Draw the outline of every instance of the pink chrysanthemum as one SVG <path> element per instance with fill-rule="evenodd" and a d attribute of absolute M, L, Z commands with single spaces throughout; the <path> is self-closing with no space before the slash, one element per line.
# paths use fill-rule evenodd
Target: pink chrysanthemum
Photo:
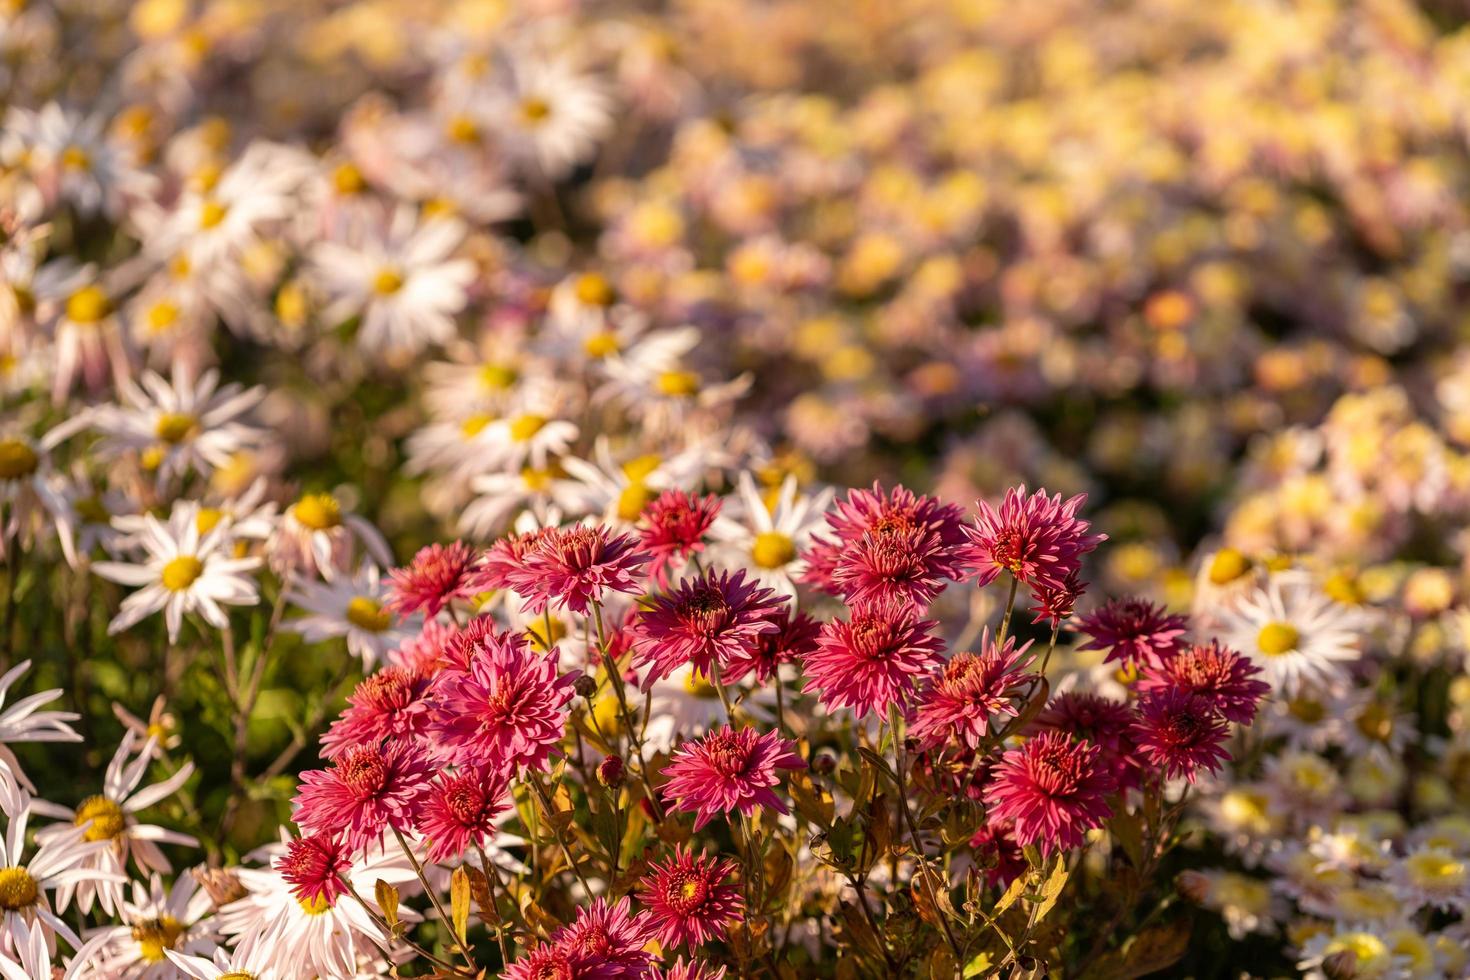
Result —
<path fill-rule="evenodd" d="M 641 547 L 652 556 L 647 572 L 662 589 L 668 586 L 667 575 L 671 568 L 681 567 L 693 555 L 704 551 L 706 534 L 720 512 L 722 501 L 715 495 L 699 496 L 679 490 L 666 490 L 646 506 L 642 512 L 639 533 Z"/>
<path fill-rule="evenodd" d="M 575 677 L 558 675 L 556 654 L 535 655 L 520 638 L 491 632 L 478 639 L 465 670 L 446 668 L 435 680 L 436 707 L 432 735 L 446 760 L 458 764 L 501 767 L 511 770 L 541 767 L 563 738 Z"/>
<path fill-rule="evenodd" d="M 697 813 L 694 831 L 699 831 L 713 818 L 737 810 L 747 816 L 759 806 L 768 806 L 783 814 L 788 812 L 786 805 L 772 790 L 780 781 L 780 770 L 805 769 L 806 763 L 795 750 L 795 743 L 784 739 L 774 730 L 762 734 L 751 728 L 735 729 L 727 725 L 696 741 L 682 744 L 662 772 L 669 779 L 662 789 L 663 797 L 680 811 Z"/>
<path fill-rule="evenodd" d="M 1063 587 L 1068 574 L 1077 568 L 1082 555 L 1093 550 L 1107 536 L 1087 533 L 1091 524 L 1075 516 L 1087 497 L 1079 494 L 1063 502 L 1059 494 L 1049 497 L 1043 488 L 1028 496 L 1023 486 L 1009 489 L 998 511 L 982 500 L 977 503 L 978 514 L 976 525 L 964 527 L 970 542 L 964 563 L 981 587 L 989 585 L 1003 572 L 1008 572 L 1031 588 L 1057 589 Z"/>
<path fill-rule="evenodd" d="M 514 637 L 502 630 L 499 623 L 491 615 L 482 615 L 470 619 L 464 626 L 451 628 L 440 646 L 437 670 L 445 669 L 466 671 L 476 652 L 482 644 L 511 643 L 523 642 L 519 637 Z"/>
<path fill-rule="evenodd" d="M 722 665 L 739 653 L 752 651 L 759 635 L 779 629 L 772 618 L 781 605 L 773 592 L 747 580 L 743 569 L 734 572 L 710 571 L 695 579 L 683 580 L 670 592 L 654 597 L 632 625 L 637 667 L 651 666 L 643 684 L 646 688 L 687 663 L 708 677 L 713 663 Z"/>
<path fill-rule="evenodd" d="M 409 564 L 390 573 L 384 607 L 404 617 L 420 610 L 430 619 L 456 599 L 466 599 L 475 594 L 474 583 L 477 576 L 479 557 L 471 547 L 461 541 L 455 541 L 448 545 L 431 544 L 419 550 Z"/>
<path fill-rule="evenodd" d="M 1138 786 L 1141 771 L 1141 760 L 1132 741 L 1131 730 L 1135 716 L 1129 705 L 1089 692 L 1069 691 L 1051 698 L 1030 726 L 1033 732 L 1055 731 L 1082 739 L 1099 748 L 1101 757 L 1121 790 Z"/>
<path fill-rule="evenodd" d="M 622 977 L 645 978 L 653 960 L 653 955 L 644 949 L 652 935 L 648 913 L 632 914 L 630 899 L 624 897 L 612 904 L 604 898 L 597 898 L 590 905 L 579 908 L 575 920 L 555 932 L 551 938 L 552 943 L 569 954 L 578 965 L 577 977 L 589 980 L 615 980 Z"/>
<path fill-rule="evenodd" d="M 653 865 L 640 881 L 640 898 L 648 910 L 654 937 L 667 950 L 686 944 L 693 948 L 724 935 L 726 924 L 739 916 L 744 906 L 739 887 L 724 880 L 735 870 L 735 862 L 716 857 L 698 856 L 680 845 L 673 857 L 665 863 Z"/>
<path fill-rule="evenodd" d="M 1007 637 L 1003 645 L 998 646 L 990 640 L 987 630 L 982 636 L 980 653 L 960 653 L 946 663 L 921 692 L 910 734 L 928 748 L 957 741 L 973 751 L 993 732 L 992 716 L 1018 716 L 1020 708 L 1015 699 L 1034 676 L 1024 671 L 1031 658 L 1028 654 L 1030 640 L 1018 648 L 1013 637 Z"/>
<path fill-rule="evenodd" d="M 1071 617 L 1075 604 L 1086 591 L 1087 583 L 1081 580 L 1078 568 L 1072 568 L 1066 575 L 1060 585 L 1040 584 L 1032 590 L 1033 608 L 1033 624 L 1046 623 L 1054 629 Z"/>
<path fill-rule="evenodd" d="M 1136 687 L 1142 693 L 1171 689 L 1178 689 L 1205 698 L 1214 710 L 1227 720 L 1248 725 L 1253 719 L 1260 701 L 1270 690 L 1270 686 L 1257 678 L 1261 669 L 1248 659 L 1212 640 L 1209 644 L 1195 645 L 1161 664 L 1145 667 Z"/>
<path fill-rule="evenodd" d="M 969 845 L 977 857 L 976 864 L 983 869 L 988 884 L 1003 888 L 1008 887 L 1017 878 L 1027 873 L 1028 865 L 1022 848 L 1014 838 L 1014 822 L 1009 820 L 991 820 L 980 826 L 972 836 Z"/>
<path fill-rule="evenodd" d="M 514 584 L 519 574 L 523 572 L 528 556 L 538 548 L 544 539 L 554 532 L 555 528 L 539 528 L 533 531 L 505 536 L 493 543 L 483 554 L 471 586 L 475 592 L 498 590 L 514 590 Z"/>
<path fill-rule="evenodd" d="M 722 966 L 715 966 L 695 960 L 686 962 L 681 956 L 671 964 L 653 967 L 647 975 L 647 980 L 724 980 L 727 974 L 726 968 Z"/>
<path fill-rule="evenodd" d="M 391 666 L 382 669 L 360 682 L 348 699 L 348 706 L 321 739 L 322 755 L 331 759 L 351 748 L 378 744 L 389 738 L 414 740 L 424 733 L 431 719 L 428 696 L 432 678 L 426 670 Z"/>
<path fill-rule="evenodd" d="M 429 783 L 431 768 L 417 744 L 399 741 L 385 746 L 363 746 L 347 750 L 326 769 L 303 772 L 295 799 L 297 823 L 313 834 L 341 835 L 344 845 L 356 852 L 379 840 L 388 829 L 405 830 L 411 826 L 413 814 Z"/>
<path fill-rule="evenodd" d="M 637 573 L 650 558 L 637 550 L 638 542 L 634 535 L 614 533 L 603 525 L 579 525 L 553 529 L 541 537 L 536 546 L 526 553 L 519 569 L 511 572 L 508 578 L 511 589 L 525 598 L 522 608 L 526 613 L 539 614 L 553 601 L 576 613 L 584 614 L 609 591 L 631 593 L 638 590 Z"/>
<path fill-rule="evenodd" d="M 416 830 L 430 842 L 429 857 L 433 862 L 445 862 L 461 857 L 471 846 L 496 835 L 496 819 L 505 811 L 509 787 L 509 777 L 503 769 L 466 767 L 452 774 L 442 775 L 427 792 L 417 817 Z"/>
<path fill-rule="evenodd" d="M 810 550 L 818 553 L 817 565 L 830 568 L 824 583 L 853 606 L 898 599 L 918 606 L 927 606 L 951 579 L 959 577 L 966 539 L 961 509 L 897 486 L 887 496 L 876 481 L 872 490 L 854 490 L 826 516 L 834 537 L 818 540 Z"/>
<path fill-rule="evenodd" d="M 753 647 L 733 653 L 724 667 L 724 680 L 734 683 L 753 673 L 756 684 L 765 685 L 775 676 L 780 665 L 803 659 L 815 650 L 821 624 L 810 616 L 788 606 L 774 614 L 773 619 L 779 629 L 758 635 Z"/>
<path fill-rule="evenodd" d="M 1022 846 L 1036 844 L 1045 854 L 1081 846 L 1086 832 L 1101 825 L 1112 814 L 1105 798 L 1117 788 L 1096 746 L 1060 732 L 1046 732 L 1005 753 L 985 794 L 990 819 L 1015 821 L 1014 837 Z"/>
<path fill-rule="evenodd" d="M 906 703 L 912 695 L 917 679 L 937 664 L 944 643 L 930 632 L 939 624 L 919 618 L 910 606 L 884 605 L 854 611 L 850 620 L 828 622 L 821 628 L 816 649 L 804 659 L 805 693 L 817 692 L 822 704 L 830 709 L 848 707 L 861 717 L 871 712 L 884 713 L 893 705 Z"/>
<path fill-rule="evenodd" d="M 1227 722 L 1214 712 L 1207 698 L 1174 689 L 1143 695 L 1138 704 L 1139 717 L 1132 729 L 1135 742 L 1148 761 L 1161 769 L 1166 778 L 1182 777 L 1193 783 L 1200 769 L 1214 773 L 1229 756 L 1222 746 L 1229 732 Z"/>
<path fill-rule="evenodd" d="M 442 665 L 442 653 L 444 645 L 457 630 L 454 625 L 431 618 L 425 622 L 419 634 L 406 640 L 387 654 L 387 661 L 393 665 L 427 673 L 436 672 Z"/>
<path fill-rule="evenodd" d="M 501 980 L 579 980 L 584 975 L 580 972 L 581 962 L 571 952 L 551 943 L 542 943 L 529 951 L 509 966 L 501 976 Z"/>
<path fill-rule="evenodd" d="M 1081 618 L 1077 628 L 1090 638 L 1079 650 L 1106 650 L 1106 662 L 1119 661 L 1133 665 L 1161 663 L 1175 656 L 1185 645 L 1184 636 L 1188 629 L 1186 617 L 1167 613 L 1163 607 L 1141 598 L 1130 597 L 1111 600 Z"/>
<path fill-rule="evenodd" d="M 352 864 L 353 855 L 341 842 L 331 835 L 321 834 L 308 834 L 289 841 L 284 855 L 277 859 L 275 867 L 285 881 L 291 885 L 293 893 L 301 903 L 331 905 L 336 898 L 348 891 L 344 878 Z"/>

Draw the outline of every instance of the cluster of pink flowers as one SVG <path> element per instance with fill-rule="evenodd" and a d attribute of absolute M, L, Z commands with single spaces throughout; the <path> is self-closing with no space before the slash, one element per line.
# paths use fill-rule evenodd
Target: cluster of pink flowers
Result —
<path fill-rule="evenodd" d="M 485 849 L 514 809 L 519 784 L 546 803 L 549 781 L 584 779 L 589 790 L 639 783 L 644 816 L 656 822 L 692 818 L 695 835 L 715 821 L 789 813 L 782 783 L 807 767 L 810 748 L 777 714 L 770 728 L 733 704 L 770 685 L 829 715 L 845 711 L 905 730 L 917 777 L 949 780 L 986 807 L 971 846 L 996 858 L 985 865 L 995 881 L 1024 872 L 1023 848 L 1049 854 L 1079 846 L 1133 790 L 1160 792 L 1164 780 L 1195 778 L 1222 765 L 1230 723 L 1249 723 L 1266 688 L 1250 661 L 1216 643 L 1192 644 L 1187 620 L 1136 598 L 1111 601 L 1074 620 L 1083 557 L 1102 540 L 1077 514 L 1083 501 L 1012 490 L 998 510 L 981 503 L 977 522 L 930 497 L 873 486 L 838 502 L 804 554 L 803 582 L 831 598 L 791 598 L 764 586 L 753 569 L 717 567 L 709 538 L 720 500 L 670 490 L 650 501 L 630 531 L 595 523 L 530 530 L 476 552 L 460 543 L 429 546 L 391 575 L 386 609 L 430 616 L 422 631 L 360 685 L 322 743 L 329 766 L 302 775 L 294 815 L 303 832 L 280 867 L 302 901 L 336 898 L 353 857 L 383 843 L 418 841 L 433 863 L 485 865 Z M 648 949 L 692 951 L 723 938 L 748 905 L 751 867 L 681 843 L 661 859 L 652 851 L 637 868 L 636 888 L 598 898 L 510 963 L 506 977 L 714 977 L 700 962 L 664 962 Z M 998 633 L 981 630 L 976 650 L 950 653 L 931 607 L 951 584 L 968 580 L 987 586 L 1001 577 L 1032 590 L 1036 626 L 1050 624 L 1050 643 L 1018 638 L 1012 626 L 1013 589 Z M 715 688 L 725 705 L 725 723 L 674 745 L 665 760 L 645 757 L 636 691 L 649 692 L 681 670 Z M 1067 621 L 1133 676 L 1126 700 L 1073 691 L 1048 698 L 1045 666 Z M 589 771 L 578 724 L 592 724 L 607 750 Z M 599 697 L 619 707 L 609 734 L 591 715 Z M 552 628 L 552 615 L 572 624 L 566 640 Z M 827 620 L 810 614 L 825 604 L 842 610 Z M 573 724 L 578 697 L 587 699 L 588 714 Z"/>

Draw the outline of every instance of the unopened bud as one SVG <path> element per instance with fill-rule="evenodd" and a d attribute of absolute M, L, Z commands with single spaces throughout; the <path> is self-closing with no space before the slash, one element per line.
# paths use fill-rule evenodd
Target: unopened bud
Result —
<path fill-rule="evenodd" d="M 819 775 L 829 775 L 836 769 L 836 759 L 829 753 L 823 752 L 816 755 L 812 762 L 812 770 Z"/>
<path fill-rule="evenodd" d="M 590 699 L 596 692 L 598 688 L 598 683 L 592 676 L 584 674 L 576 678 L 573 685 L 575 693 L 579 696 L 585 699 Z"/>
<path fill-rule="evenodd" d="M 1210 889 L 1209 879 L 1203 874 L 1197 871 L 1187 870 L 1179 873 L 1175 880 L 1176 888 L 1182 896 L 1195 905 L 1203 905 Z"/>
<path fill-rule="evenodd" d="M 248 893 L 233 870 L 194 868 L 191 872 L 197 882 L 207 891 L 216 909 L 242 898 Z"/>
<path fill-rule="evenodd" d="M 623 760 L 618 755 L 610 755 L 603 759 L 597 768 L 597 778 L 602 785 L 609 788 L 616 788 L 622 784 L 625 772 Z"/>
<path fill-rule="evenodd" d="M 1354 952 L 1350 950 L 1341 950 L 1327 956 L 1322 962 L 1322 971 L 1329 980 L 1353 980 L 1357 975 L 1357 958 Z"/>

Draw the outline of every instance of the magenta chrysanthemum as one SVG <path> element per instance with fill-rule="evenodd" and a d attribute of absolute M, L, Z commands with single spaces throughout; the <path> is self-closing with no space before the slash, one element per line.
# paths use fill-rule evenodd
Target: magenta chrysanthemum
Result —
<path fill-rule="evenodd" d="M 379 840 L 388 829 L 403 830 L 410 828 L 417 805 L 429 785 L 431 768 L 417 744 L 399 741 L 385 746 L 363 746 L 350 749 L 336 758 L 328 769 L 303 772 L 296 798 L 296 822 L 313 834 L 339 835 L 350 850 L 357 851 Z"/>
<path fill-rule="evenodd" d="M 1074 568 L 1067 573 L 1060 585 L 1040 584 L 1033 589 L 1033 624 L 1046 623 L 1054 629 L 1071 617 L 1075 604 L 1086 591 L 1087 583 L 1082 581 L 1078 569 Z"/>
<path fill-rule="evenodd" d="M 287 843 L 286 853 L 276 860 L 275 867 L 285 881 L 291 885 L 293 893 L 301 903 L 331 905 L 337 898 L 349 890 L 343 879 L 352 865 L 352 854 L 339 840 L 330 835 L 317 833 L 296 838 Z"/>
<path fill-rule="evenodd" d="M 589 980 L 615 980 L 622 977 L 645 978 L 654 956 L 645 949 L 652 933 L 648 913 L 632 914 L 630 899 L 624 897 L 613 903 L 599 897 L 589 905 L 578 909 L 575 921 L 552 934 L 551 942 L 570 956 L 578 968 L 577 977 Z"/>
<path fill-rule="evenodd" d="M 692 948 L 724 935 L 726 924 L 739 916 L 744 906 L 739 887 L 725 881 L 735 870 L 734 862 L 719 857 L 697 856 L 680 845 L 673 857 L 664 863 L 655 863 L 640 881 L 639 897 L 648 910 L 654 936 L 663 947 L 670 949 L 686 944 Z"/>
<path fill-rule="evenodd" d="M 378 744 L 389 738 L 414 740 L 425 731 L 431 719 L 428 696 L 432 678 L 426 670 L 389 666 L 364 679 L 348 698 L 348 706 L 321 739 L 323 756 L 332 758 L 351 748 Z"/>
<path fill-rule="evenodd" d="M 671 763 L 661 771 L 670 780 L 662 787 L 662 796 L 680 811 L 697 813 L 694 830 L 701 830 L 711 819 L 737 810 L 747 816 L 759 806 L 768 806 L 783 814 L 788 812 L 786 805 L 772 790 L 780 781 L 780 771 L 805 768 L 806 763 L 795 750 L 795 743 L 782 738 L 776 730 L 758 734 L 753 728 L 735 729 L 727 725 L 694 742 L 686 742 L 675 752 Z"/>
<path fill-rule="evenodd" d="M 779 629 L 773 618 L 780 605 L 773 592 L 747 580 L 743 570 L 733 572 L 711 571 L 695 579 L 683 580 L 671 592 L 654 597 L 648 607 L 639 613 L 632 627 L 637 667 L 650 666 L 643 685 L 647 687 L 688 663 L 708 677 L 715 662 L 722 665 L 741 652 L 750 653 L 761 634 Z"/>
<path fill-rule="evenodd" d="M 991 583 L 1003 572 L 1008 572 L 1033 589 L 1058 589 L 1064 586 L 1069 573 L 1075 571 L 1082 555 L 1093 550 L 1107 536 L 1087 533 L 1091 524 L 1075 516 L 1087 497 L 1081 493 L 1063 502 L 1059 494 L 1049 497 L 1043 488 L 1028 496 L 1023 486 L 1009 489 L 998 511 L 984 501 L 977 502 L 978 515 L 976 525 L 964 527 L 969 542 L 964 563 L 982 588 Z"/>
<path fill-rule="evenodd" d="M 821 624 L 810 616 L 788 606 L 771 617 L 779 629 L 759 634 L 753 646 L 733 653 L 723 667 L 725 682 L 733 683 L 753 674 L 756 683 L 762 685 L 771 681 L 780 665 L 803 659 L 815 650 Z"/>
<path fill-rule="evenodd" d="M 990 820 L 1014 820 L 1014 837 L 1022 846 L 1036 844 L 1045 854 L 1081 846 L 1087 831 L 1100 826 L 1112 814 L 1105 798 L 1117 788 L 1096 746 L 1060 732 L 1044 732 L 1005 754 L 993 773 L 985 797 Z"/>
<path fill-rule="evenodd" d="M 693 555 L 703 551 L 705 547 L 704 538 L 721 510 L 722 502 L 716 495 L 699 496 L 679 490 L 667 490 L 648 504 L 642 512 L 639 533 L 641 547 L 652 557 L 647 572 L 660 587 L 667 587 L 669 569 L 682 566 Z"/>
<path fill-rule="evenodd" d="M 579 959 L 559 946 L 547 942 L 533 948 L 509 966 L 501 976 L 501 980 L 580 980 L 581 976 Z"/>
<path fill-rule="evenodd" d="M 506 536 L 493 543 L 482 555 L 471 587 L 477 592 L 506 589 L 513 590 L 518 577 L 524 570 L 529 556 L 539 547 L 543 540 L 554 532 L 555 528 L 540 528 L 534 531 Z"/>
<path fill-rule="evenodd" d="M 980 653 L 960 653 L 947 662 L 920 693 L 917 709 L 909 732 L 927 748 L 958 741 L 973 751 L 993 731 L 992 716 L 1018 716 L 1020 708 L 1015 698 L 1034 676 L 1027 673 L 1029 641 L 1017 648 L 1014 637 L 1007 637 L 1003 645 L 998 646 L 991 641 L 987 631 L 982 637 Z"/>
<path fill-rule="evenodd" d="M 491 632 L 478 639 L 464 669 L 447 668 L 435 680 L 436 707 L 432 734 L 446 759 L 457 764 L 510 768 L 541 767 L 563 737 L 575 678 L 557 675 L 556 654 L 535 655 L 521 638 Z"/>
<path fill-rule="evenodd" d="M 1131 729 L 1135 716 L 1129 705 L 1089 692 L 1068 691 L 1051 698 L 1033 721 L 1031 729 L 1038 732 L 1055 731 L 1082 739 L 1099 748 L 1102 760 L 1122 790 L 1138 785 L 1141 769 L 1141 760 L 1132 741 Z"/>
<path fill-rule="evenodd" d="M 1131 597 L 1111 600 L 1080 619 L 1077 628 L 1090 638 L 1079 650 L 1106 650 L 1106 662 L 1119 661 L 1132 665 L 1161 663 L 1176 655 L 1184 645 L 1184 636 L 1189 627 L 1185 617 L 1167 612 L 1164 608 L 1144 599 Z"/>
<path fill-rule="evenodd" d="M 473 595 L 479 560 L 475 551 L 462 541 L 455 541 L 448 545 L 431 544 L 419 550 L 409 564 L 390 572 L 385 607 L 403 617 L 418 611 L 431 618 L 455 599 L 464 599 Z"/>
<path fill-rule="evenodd" d="M 510 587 L 525 599 L 523 611 L 539 615 L 551 602 L 557 602 L 576 613 L 585 615 L 608 591 L 630 593 L 638 590 L 637 574 L 649 557 L 638 551 L 638 541 L 632 534 L 615 534 L 603 525 L 580 525 L 553 529 L 541 537 L 534 547 L 525 554 L 521 567 L 508 575 Z"/>
<path fill-rule="evenodd" d="M 1228 734 L 1228 724 L 1213 710 L 1207 698 L 1177 690 L 1164 690 L 1143 696 L 1138 703 L 1139 718 L 1132 729 L 1135 742 L 1148 761 L 1161 769 L 1166 778 L 1182 777 L 1193 783 L 1200 769 L 1214 773 L 1229 756 L 1222 746 Z"/>
<path fill-rule="evenodd" d="M 429 856 L 432 861 L 443 862 L 459 858 L 473 845 L 494 836 L 496 831 L 495 821 L 506 809 L 509 790 L 509 775 L 502 769 L 466 767 L 452 774 L 442 775 L 425 794 L 416 824 L 418 832 L 429 841 Z"/>
<path fill-rule="evenodd" d="M 852 619 L 823 624 L 816 649 L 804 660 L 805 693 L 817 692 L 822 704 L 830 709 L 850 708 L 861 717 L 870 712 L 885 713 L 890 706 L 907 703 L 919 678 L 937 663 L 944 643 L 931 633 L 938 623 L 920 619 L 910 606 L 887 605 L 853 611 Z"/>
<path fill-rule="evenodd" d="M 726 968 L 722 966 L 714 966 L 698 961 L 686 961 L 681 957 L 670 964 L 660 967 L 656 966 L 647 974 L 647 980 L 724 980 L 727 974 Z"/>
<path fill-rule="evenodd" d="M 1270 686 L 1257 678 L 1261 669 L 1247 658 L 1213 641 L 1207 644 L 1195 645 L 1159 665 L 1145 666 L 1136 688 L 1142 693 L 1171 689 L 1177 689 L 1203 697 L 1215 711 L 1227 720 L 1248 725 L 1255 716 L 1259 702 L 1270 690 Z"/>

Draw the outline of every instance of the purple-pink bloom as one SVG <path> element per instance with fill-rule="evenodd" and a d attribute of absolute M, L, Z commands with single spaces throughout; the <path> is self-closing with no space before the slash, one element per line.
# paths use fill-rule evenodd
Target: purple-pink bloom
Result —
<path fill-rule="evenodd" d="M 931 633 L 938 623 L 920 619 L 912 607 L 895 603 L 854 610 L 849 621 L 835 620 L 822 625 L 816 648 L 804 659 L 805 693 L 817 692 L 822 704 L 830 709 L 848 707 L 861 717 L 870 712 L 886 713 L 890 706 L 908 703 L 919 677 L 929 671 L 940 659 L 943 641 Z"/>
<path fill-rule="evenodd" d="M 455 541 L 448 545 L 433 543 L 419 550 L 409 564 L 390 573 L 384 607 L 404 617 L 421 610 L 427 618 L 432 618 L 455 599 L 464 599 L 473 595 L 480 559 L 476 552 L 464 542 Z"/>
<path fill-rule="evenodd" d="M 989 585 L 1003 572 L 1008 572 L 1033 590 L 1064 588 L 1068 574 L 1078 569 L 1081 556 L 1093 550 L 1107 536 L 1087 533 L 1091 524 L 1075 516 L 1087 497 L 1079 494 L 1063 502 L 1059 494 L 1049 497 L 1043 488 L 1028 496 L 1025 485 L 1008 490 L 998 511 L 985 501 L 977 501 L 978 516 L 975 525 L 964 527 L 969 541 L 964 564 L 981 588 Z"/>
<path fill-rule="evenodd" d="M 1188 622 L 1184 616 L 1168 613 L 1163 607 L 1141 598 L 1129 597 L 1112 599 L 1080 619 L 1077 628 L 1090 639 L 1078 649 L 1107 651 L 1105 662 L 1120 661 L 1133 665 L 1161 663 L 1175 656 L 1185 645 L 1184 636 L 1188 629 Z"/>
<path fill-rule="evenodd" d="M 425 669 L 405 666 L 388 666 L 365 678 L 348 697 L 348 706 L 322 737 L 322 754 L 330 759 L 351 748 L 378 744 L 387 739 L 416 739 L 424 733 L 431 720 L 429 693 L 433 676 Z"/>
<path fill-rule="evenodd" d="M 960 653 L 944 664 L 920 693 L 914 719 L 909 728 L 910 734 L 928 748 L 957 741 L 972 750 L 977 749 L 985 738 L 994 733 L 993 716 L 1018 716 L 1020 708 L 1016 698 L 1034 677 L 1024 669 L 1032 658 L 1028 655 L 1030 640 L 1017 648 L 1014 637 L 1007 637 L 1003 645 L 995 645 L 986 631 L 982 636 L 980 653 Z"/>
<path fill-rule="evenodd" d="M 607 592 L 638 592 L 637 574 L 650 557 L 638 551 L 638 541 L 633 534 L 612 532 L 604 525 L 577 525 L 572 527 L 552 529 L 540 536 L 534 547 L 525 553 L 521 566 L 507 575 L 509 588 L 525 598 L 522 611 L 539 615 L 554 600 L 577 614 L 587 614 L 593 603 L 600 603 Z"/>
<path fill-rule="evenodd" d="M 844 501 L 837 502 L 827 518 L 834 536 L 814 543 L 806 557 L 810 566 L 823 568 L 822 586 L 843 595 L 850 606 L 897 600 L 926 607 L 952 579 L 959 577 L 966 539 L 961 509 L 897 486 L 887 495 L 876 481 L 871 490 L 852 490 Z"/>
<path fill-rule="evenodd" d="M 1132 729 L 1135 743 L 1149 762 L 1158 767 L 1166 778 L 1182 777 L 1193 783 L 1200 769 L 1215 772 L 1230 756 L 1222 747 L 1229 730 L 1226 721 L 1216 714 L 1207 698 L 1175 689 L 1166 689 L 1142 696 L 1138 704 L 1138 718 Z"/>
<path fill-rule="evenodd" d="M 702 497 L 676 489 L 665 490 L 642 510 L 639 532 L 641 546 L 652 557 L 647 572 L 660 587 L 667 587 L 669 569 L 683 566 L 691 556 L 705 550 L 704 538 L 722 508 L 722 500 L 713 494 Z"/>
<path fill-rule="evenodd" d="M 1086 831 L 1100 826 L 1112 813 L 1105 798 L 1117 788 L 1097 746 L 1061 732 L 1047 731 L 1006 752 L 994 770 L 985 797 L 988 818 L 993 821 L 1014 820 L 1014 837 L 1021 846 L 1036 844 L 1045 855 L 1082 845 Z"/>
<path fill-rule="evenodd" d="M 1270 685 L 1258 679 L 1261 670 L 1254 662 L 1212 640 L 1209 644 L 1195 645 L 1161 664 L 1145 666 L 1136 686 L 1141 694 L 1170 689 L 1177 689 L 1205 698 L 1214 710 L 1227 720 L 1248 725 L 1255 716 L 1259 702 L 1270 690 Z"/>
<path fill-rule="evenodd" d="M 429 841 L 429 859 L 435 862 L 447 862 L 461 857 L 472 846 L 496 835 L 496 821 L 506 809 L 509 791 L 509 776 L 506 769 L 466 766 L 451 774 L 442 774 L 426 793 L 416 821 L 417 831 Z"/>
<path fill-rule="evenodd" d="M 780 781 L 780 771 L 806 768 L 806 763 L 795 750 L 795 743 L 783 738 L 774 730 L 759 734 L 754 728 L 735 729 L 727 725 L 694 742 L 686 742 L 676 750 L 670 763 L 662 771 L 669 781 L 662 787 L 662 795 L 680 811 L 697 813 L 694 831 L 702 829 L 710 820 L 735 810 L 747 816 L 759 806 L 768 806 L 783 814 L 788 812 L 786 805 L 772 790 Z"/>
<path fill-rule="evenodd" d="M 672 858 L 663 863 L 655 863 L 640 881 L 639 897 L 648 910 L 654 937 L 667 950 L 686 944 L 693 948 L 724 935 L 727 924 L 742 913 L 744 905 L 739 887 L 725 880 L 736 870 L 734 862 L 724 858 L 696 855 L 681 845 Z"/>
<path fill-rule="evenodd" d="M 786 605 L 771 617 L 778 629 L 758 634 L 753 647 L 735 652 L 723 666 L 723 678 L 728 683 L 734 683 L 753 673 L 757 685 L 765 685 L 775 676 L 780 665 L 804 659 L 815 647 L 821 624 L 809 615 Z"/>
<path fill-rule="evenodd" d="M 743 569 L 734 572 L 708 571 L 698 578 L 683 580 L 671 592 L 653 597 L 648 606 L 639 613 L 632 626 L 635 667 L 651 667 L 643 682 L 646 688 L 686 664 L 708 677 L 714 664 L 722 665 L 738 654 L 752 652 L 760 635 L 780 628 L 772 618 L 781 605 L 773 592 L 746 579 Z"/>
<path fill-rule="evenodd" d="M 596 980 L 615 980 L 619 978 L 644 978 L 653 961 L 653 955 L 645 949 L 651 937 L 651 925 L 648 913 L 632 914 L 630 899 L 625 896 L 614 903 L 600 896 L 587 906 L 580 907 L 573 922 L 557 930 L 551 937 L 551 943 L 569 954 L 579 967 L 576 976 Z"/>
<path fill-rule="evenodd" d="M 406 741 L 351 748 L 335 759 L 328 769 L 303 772 L 294 803 L 297 823 L 313 834 L 341 835 L 344 845 L 356 852 L 380 840 L 385 831 L 410 829 L 415 811 L 430 782 L 431 768 L 418 744 Z"/>

